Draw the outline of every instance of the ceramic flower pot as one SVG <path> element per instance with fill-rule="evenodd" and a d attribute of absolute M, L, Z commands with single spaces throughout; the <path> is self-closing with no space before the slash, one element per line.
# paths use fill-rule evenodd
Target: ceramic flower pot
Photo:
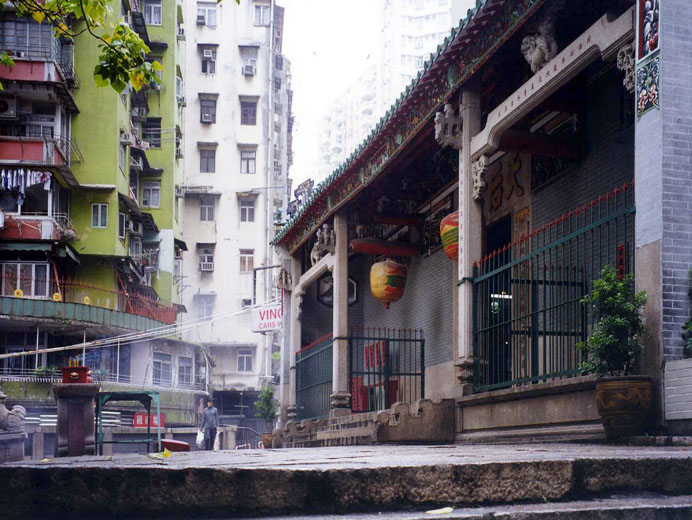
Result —
<path fill-rule="evenodd" d="M 607 438 L 614 439 L 639 435 L 644 433 L 652 402 L 653 386 L 651 376 L 624 376 L 622 377 L 607 377 L 598 380 L 596 384 L 596 395 L 597 407 Z"/>
<path fill-rule="evenodd" d="M 262 442 L 265 449 L 269 449 L 272 448 L 274 435 L 272 434 L 274 433 L 263 433 L 262 436 Z"/>

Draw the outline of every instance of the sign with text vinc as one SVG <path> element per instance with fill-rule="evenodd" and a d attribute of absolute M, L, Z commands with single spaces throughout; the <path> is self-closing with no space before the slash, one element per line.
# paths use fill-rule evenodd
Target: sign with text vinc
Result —
<path fill-rule="evenodd" d="M 252 332 L 268 332 L 282 329 L 283 311 L 282 304 L 278 304 L 268 305 L 253 309 L 252 312 Z"/>

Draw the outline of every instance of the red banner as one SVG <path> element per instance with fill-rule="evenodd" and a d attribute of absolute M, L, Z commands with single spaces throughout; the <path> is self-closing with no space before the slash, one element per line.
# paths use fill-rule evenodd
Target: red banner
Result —
<path fill-rule="evenodd" d="M 156 427 L 158 422 L 156 414 L 150 414 L 147 416 L 147 412 L 136 412 L 134 416 L 133 423 L 133 427 L 137 428 L 142 427 L 146 428 L 149 425 L 148 416 L 150 419 L 150 423 L 152 427 Z M 161 421 L 160 427 L 165 428 L 165 413 L 160 413 L 160 417 Z"/>

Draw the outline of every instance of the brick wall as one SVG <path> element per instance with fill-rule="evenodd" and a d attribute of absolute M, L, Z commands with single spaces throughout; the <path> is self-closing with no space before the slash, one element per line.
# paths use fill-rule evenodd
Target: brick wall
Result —
<path fill-rule="evenodd" d="M 661 104 L 663 147 L 662 182 L 662 288 L 662 335 L 664 359 L 679 359 L 682 355 L 681 325 L 689 318 L 692 307 L 688 294 L 687 272 L 692 266 L 692 30 L 692 4 L 687 0 L 667 0 L 662 4 L 661 25 L 662 64 L 661 69 Z"/>
<path fill-rule="evenodd" d="M 622 75 L 616 68 L 612 67 L 586 88 L 584 103 L 585 111 L 580 115 L 582 128 L 586 135 L 587 142 L 586 155 L 578 164 L 547 186 L 537 189 L 533 196 L 533 227 L 536 228 L 568 211 L 591 200 L 625 182 L 631 182 L 634 177 L 634 129 L 631 111 L 623 111 L 623 103 L 633 102 L 628 95 L 623 98 Z M 624 118 L 625 114 L 629 114 L 628 119 Z"/>
<path fill-rule="evenodd" d="M 430 366 L 453 360 L 453 322 L 454 263 L 446 258 L 443 251 L 440 250 L 428 257 L 412 259 L 408 269 L 408 274 L 405 291 L 401 301 L 391 304 L 389 310 L 385 309 L 383 304 L 374 298 L 370 291 L 369 276 L 371 264 L 371 257 L 362 255 L 353 271 L 358 273 L 357 278 L 362 291 L 360 302 L 362 306 L 362 321 L 356 320 L 350 324 L 372 327 L 409 328 L 423 330 L 425 341 L 425 365 Z"/>
<path fill-rule="evenodd" d="M 665 417 L 666 421 L 675 420 L 692 419 L 692 359 L 673 361 L 666 364 L 664 381 L 665 391 Z"/>

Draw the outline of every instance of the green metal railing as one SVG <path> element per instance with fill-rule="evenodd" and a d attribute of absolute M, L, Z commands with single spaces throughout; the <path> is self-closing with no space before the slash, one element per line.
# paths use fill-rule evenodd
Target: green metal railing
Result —
<path fill-rule="evenodd" d="M 350 373 L 349 382 L 352 399 L 352 409 L 355 413 L 388 409 L 395 402 L 404 402 L 411 403 L 424 397 L 424 339 L 422 330 L 408 329 L 373 328 L 368 327 L 352 329 L 349 339 Z"/>
<path fill-rule="evenodd" d="M 298 420 L 325 417 L 329 414 L 330 404 L 330 395 L 332 391 L 332 334 L 329 334 L 304 347 L 296 353 L 296 411 Z"/>
<path fill-rule="evenodd" d="M 579 375 L 578 366 L 583 357 L 577 348 L 577 343 L 585 340 L 593 323 L 589 310 L 579 301 L 591 290 L 591 284 L 605 265 L 614 265 L 621 276 L 633 269 L 634 214 L 635 210 L 633 184 L 626 184 L 544 225 L 540 228 L 493 252 L 474 264 L 473 293 L 474 359 L 474 385 L 476 391 L 485 391 Z"/>

